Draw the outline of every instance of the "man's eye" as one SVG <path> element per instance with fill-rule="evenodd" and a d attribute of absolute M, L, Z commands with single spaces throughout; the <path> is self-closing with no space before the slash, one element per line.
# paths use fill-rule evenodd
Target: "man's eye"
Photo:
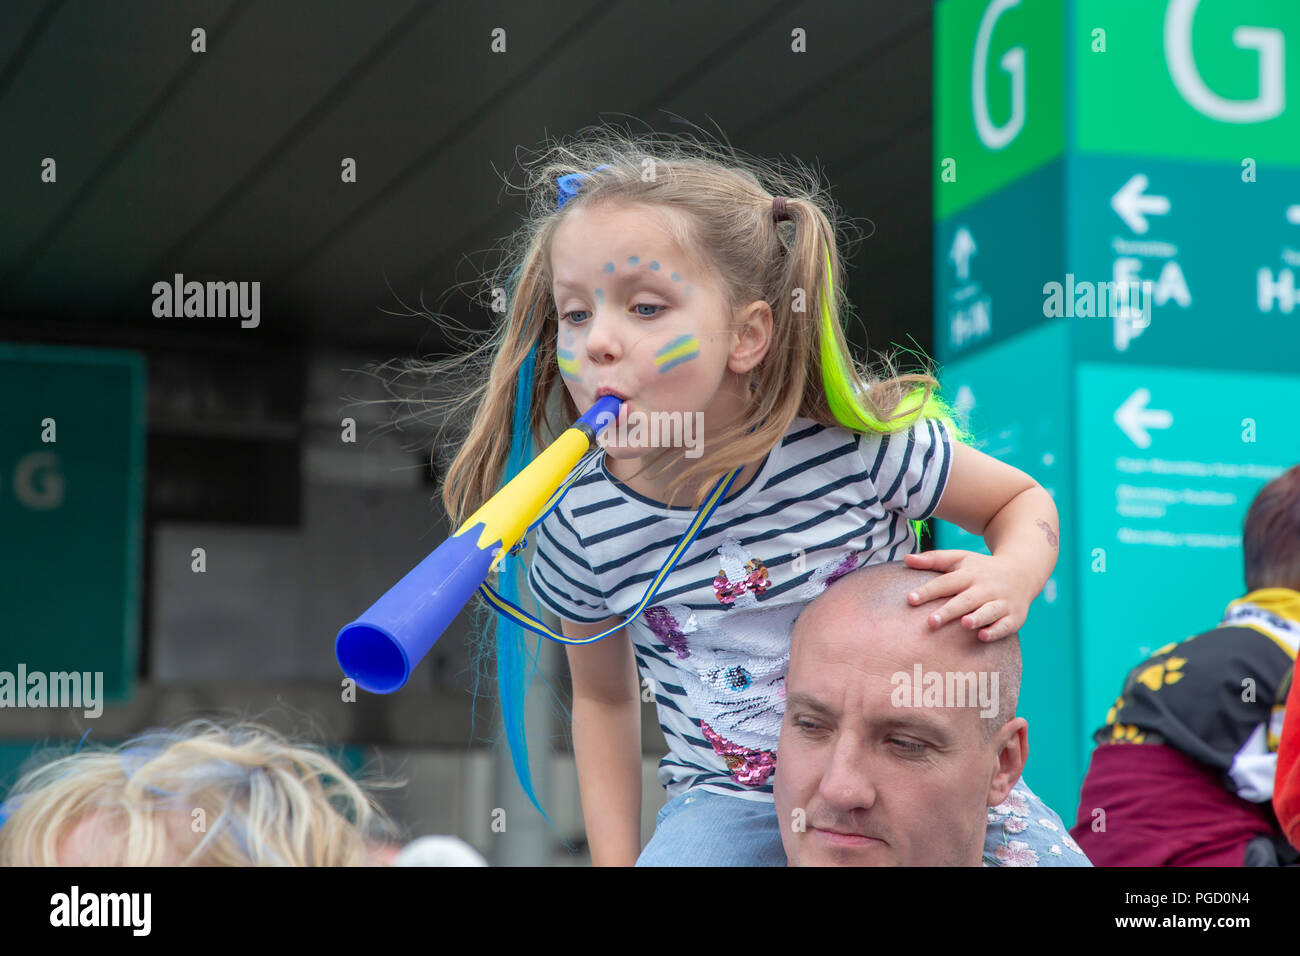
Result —
<path fill-rule="evenodd" d="M 668 308 L 665 306 L 654 304 L 643 303 L 635 306 L 636 309 L 649 308 L 662 310 Z M 658 313 L 647 314 L 645 313 L 637 313 L 644 317 L 648 318 L 655 317 Z"/>
<path fill-rule="evenodd" d="M 925 751 L 925 745 L 916 742 L 901 738 L 891 738 L 890 742 L 895 744 L 901 750 L 910 755 L 918 755 Z"/>
<path fill-rule="evenodd" d="M 820 728 L 814 723 L 805 719 L 798 719 L 793 723 L 796 727 L 806 732 L 810 732 L 820 730 Z"/>
<path fill-rule="evenodd" d="M 581 321 L 586 321 L 572 318 L 572 316 L 579 315 L 588 315 L 588 312 L 581 310 L 577 310 L 566 313 L 563 313 L 562 318 L 566 319 L 575 324 L 581 324 Z"/>

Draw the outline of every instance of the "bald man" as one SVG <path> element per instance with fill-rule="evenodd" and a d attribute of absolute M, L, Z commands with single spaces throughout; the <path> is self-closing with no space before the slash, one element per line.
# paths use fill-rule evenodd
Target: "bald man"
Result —
<path fill-rule="evenodd" d="M 936 574 L 895 563 L 871 565 L 839 579 L 803 611 L 795 624 L 774 793 L 784 849 L 790 866 L 825 865 L 1090 865 L 1057 816 L 1019 782 L 1028 752 L 1026 720 L 1015 716 L 1021 669 L 1018 634 L 989 643 L 979 641 L 956 620 L 935 630 L 925 620 L 933 605 L 910 606 L 907 595 Z"/>

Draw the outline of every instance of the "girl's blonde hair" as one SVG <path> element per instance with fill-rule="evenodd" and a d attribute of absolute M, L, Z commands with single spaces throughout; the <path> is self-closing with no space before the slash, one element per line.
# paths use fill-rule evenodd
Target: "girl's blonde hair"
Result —
<path fill-rule="evenodd" d="M 9 817 L 0 828 L 0 866 L 59 866 L 67 840 L 81 823 L 92 819 L 102 862 L 128 866 L 357 866 L 368 864 L 368 840 L 394 836 L 397 830 L 375 801 L 331 758 L 311 748 L 293 745 L 271 729 L 247 721 L 230 726 L 197 719 L 175 730 L 148 733 L 110 750 L 84 750 L 55 760 L 23 775 L 5 802 Z"/>
<path fill-rule="evenodd" d="M 746 415 L 723 435 L 711 436 L 711 450 L 670 482 L 672 496 L 688 480 L 697 489 L 691 503 L 698 507 L 717 477 L 760 459 L 781 441 L 796 416 L 859 431 L 901 431 L 922 415 L 949 417 L 929 370 L 897 375 L 891 358 L 883 355 L 874 368 L 855 361 L 845 341 L 841 318 L 848 310 L 834 209 L 813 171 L 742 157 L 729 147 L 690 140 L 680 134 L 629 135 L 606 126 L 582 132 L 572 143 L 555 143 L 530 170 L 525 192 L 530 208 L 526 225 L 511 238 L 499 269 L 488 277 L 487 294 L 504 306 L 504 318 L 477 349 L 421 368 L 433 377 L 465 387 L 453 409 L 473 408 L 473 420 L 445 478 L 442 500 L 455 528 L 500 488 L 511 444 L 511 423 L 521 382 L 530 390 L 526 397 L 530 434 L 542 448 L 581 413 L 560 383 L 556 351 L 557 313 L 552 293 L 551 245 L 557 229 L 574 210 L 610 204 L 639 206 L 663 224 L 693 263 L 715 277 L 734 322 L 741 307 L 761 298 L 771 305 L 774 321 L 769 351 L 748 377 L 754 400 Z M 578 194 L 557 212 L 557 178 L 574 173 L 584 174 Z M 773 223 L 773 197 L 786 196 L 789 222 Z M 548 414 L 548 400 L 558 396 L 559 422 Z"/>

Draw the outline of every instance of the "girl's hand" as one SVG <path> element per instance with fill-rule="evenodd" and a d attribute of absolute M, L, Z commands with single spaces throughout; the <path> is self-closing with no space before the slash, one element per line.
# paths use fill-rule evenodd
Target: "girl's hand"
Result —
<path fill-rule="evenodd" d="M 908 567 L 946 572 L 909 593 L 908 601 L 914 607 L 951 594 L 951 599 L 927 618 L 932 630 L 961 616 L 961 624 L 970 630 L 979 629 L 978 638 L 985 641 L 996 640 L 1017 632 L 1026 620 L 1029 605 L 1037 595 L 1027 593 L 1022 582 L 1032 577 L 1010 558 L 993 556 L 962 550 L 939 550 L 918 554 L 906 554 L 904 560 Z"/>

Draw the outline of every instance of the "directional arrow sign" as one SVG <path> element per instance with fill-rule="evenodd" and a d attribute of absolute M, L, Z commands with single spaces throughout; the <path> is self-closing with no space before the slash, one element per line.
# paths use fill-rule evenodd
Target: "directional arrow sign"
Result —
<path fill-rule="evenodd" d="M 1295 295 L 1300 285 L 1295 256 L 1300 254 L 1300 220 L 1300 182 L 1300 166 L 1273 170 L 1259 182 L 1243 187 L 1238 166 L 1231 176 L 1220 166 L 1200 162 L 1136 161 L 1131 157 L 1082 155 L 1071 158 L 1069 191 L 1075 214 L 1057 244 L 1067 249 L 1069 262 L 1055 278 L 1072 273 L 1078 278 L 1151 281 L 1150 310 L 1126 320 L 1117 304 L 1112 313 L 1118 322 L 1071 322 L 1075 361 L 1296 373 L 1300 334 Z M 1113 198 L 1120 183 L 1135 197 L 1134 187 L 1148 181 L 1171 201 L 1169 212 L 1157 219 L 1139 209 L 1151 228 L 1141 237 L 1116 218 Z M 1178 418 L 1178 410 L 1152 381 L 1139 378 L 1111 403 L 1102 406 L 1101 426 L 1113 433 L 1108 414 L 1139 383 L 1147 385 Z M 980 228 L 981 256 L 1003 257 L 1003 253 Z M 981 258 L 980 283 L 987 286 L 990 272 Z M 1004 324 L 1012 307 L 997 299 Z M 945 233 L 940 251 L 945 255 L 952 236 Z M 1116 200 L 1126 212 L 1133 198 Z M 951 278 L 951 267 L 941 262 L 944 278 Z M 1051 272 L 1018 273 L 1049 277 Z M 1300 19 L 1300 2 L 1293 5 Z M 1139 167 L 1144 175 L 1133 181 Z"/>
<path fill-rule="evenodd" d="M 1156 195 L 1145 195 L 1144 192 L 1148 185 L 1148 178 L 1140 173 L 1131 177 L 1111 199 L 1111 206 L 1131 230 L 1139 234 L 1144 234 L 1150 229 L 1145 215 L 1166 215 L 1170 209 L 1170 202 L 1168 197 Z"/>
<path fill-rule="evenodd" d="M 1151 445 L 1151 437 L 1146 429 L 1169 429 L 1174 421 L 1171 411 L 1146 408 L 1152 396 L 1147 388 L 1137 388 L 1121 405 L 1115 413 L 1114 418 L 1116 423 L 1137 447 L 1144 449 Z"/>
<path fill-rule="evenodd" d="M 1244 593 L 1242 530 L 1247 509 L 1263 485 L 1300 460 L 1300 431 L 1294 427 L 1294 409 L 1300 405 L 1300 375 L 1081 362 L 1076 368 L 1075 421 L 1076 458 L 1074 543 L 1077 556 L 1073 578 L 1057 567 L 1063 599 L 1077 602 L 1082 630 L 1075 659 L 1083 682 L 1081 709 L 1088 727 L 1095 729 L 1116 695 L 1116 673 L 1140 658 L 1138 649 L 1198 633 L 1219 617 L 1228 601 Z M 1130 436 L 1089 410 L 1132 406 L 1134 412 L 1153 413 L 1146 407 L 1150 393 L 1158 396 L 1167 427 L 1149 449 L 1135 449 Z M 1242 433 L 1248 421 L 1254 426 L 1252 435 Z M 1062 533 L 1061 561 L 1067 550 Z"/>
<path fill-rule="evenodd" d="M 964 281 L 969 278 L 970 268 L 970 258 L 977 250 L 977 246 L 971 234 L 967 228 L 961 226 L 956 233 L 949 254 L 949 259 L 955 266 L 958 279 Z"/>

